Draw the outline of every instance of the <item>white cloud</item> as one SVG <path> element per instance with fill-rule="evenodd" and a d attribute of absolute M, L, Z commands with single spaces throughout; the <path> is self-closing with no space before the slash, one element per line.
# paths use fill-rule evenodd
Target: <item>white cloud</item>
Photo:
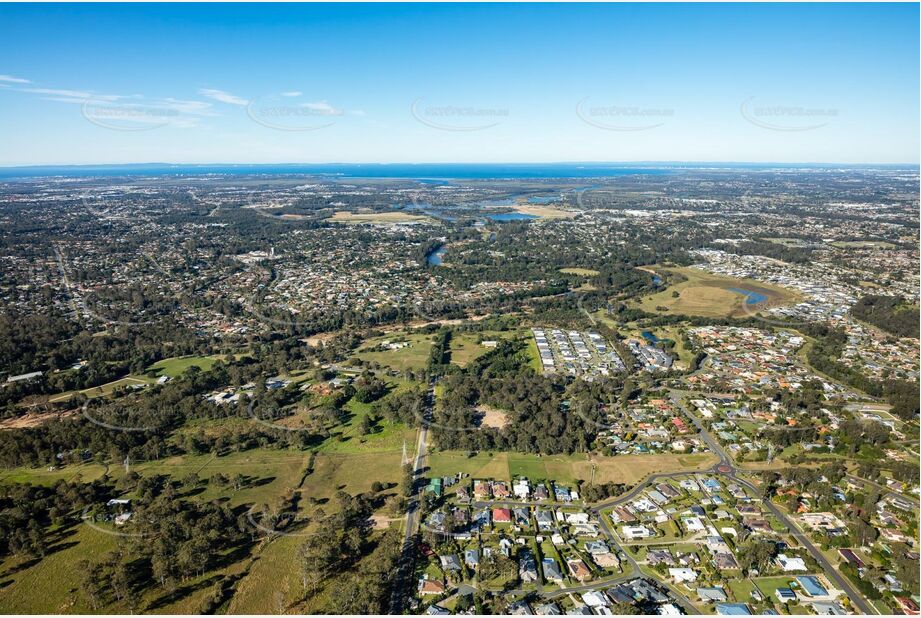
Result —
<path fill-rule="evenodd" d="M 299 91 L 288 91 L 290 92 L 285 92 L 281 93 L 281 96 L 286 97 L 300 97 L 303 93 Z"/>
<path fill-rule="evenodd" d="M 300 106 L 310 110 L 320 115 L 337 116 L 343 115 L 343 111 L 332 106 L 327 101 L 321 101 L 317 102 L 300 103 Z"/>
<path fill-rule="evenodd" d="M 245 99 L 224 91 L 216 89 L 199 89 L 199 94 L 206 97 L 225 103 L 243 106 L 247 105 L 249 102 Z"/>
<path fill-rule="evenodd" d="M 44 95 L 57 98 L 71 99 L 75 102 L 82 102 L 90 99 L 102 101 L 113 101 L 126 98 L 120 95 L 99 95 L 84 91 L 61 89 L 37 88 L 21 88 L 21 92 Z"/>
<path fill-rule="evenodd" d="M 31 83 L 31 81 L 27 79 L 19 78 L 7 75 L 0 75 L 0 82 L 18 83 L 22 84 Z"/>

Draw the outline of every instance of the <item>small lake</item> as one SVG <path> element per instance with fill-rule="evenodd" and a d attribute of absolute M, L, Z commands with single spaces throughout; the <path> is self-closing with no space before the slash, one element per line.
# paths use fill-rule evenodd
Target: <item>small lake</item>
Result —
<path fill-rule="evenodd" d="M 443 256 L 446 252 L 446 246 L 442 246 L 427 255 L 426 260 L 427 264 L 431 266 L 437 266 L 442 265 L 443 261 Z"/>
<path fill-rule="evenodd" d="M 641 335 L 648 341 L 652 344 L 659 342 L 660 340 L 655 334 L 650 331 L 646 330 L 647 331 L 642 331 Z"/>
<path fill-rule="evenodd" d="M 729 290 L 747 297 L 745 303 L 747 305 L 757 304 L 767 300 L 767 296 L 756 292 L 739 288 L 728 288 Z"/>
<path fill-rule="evenodd" d="M 652 277 L 652 281 L 653 285 L 657 286 L 661 286 L 663 283 L 663 279 L 658 275 L 653 275 Z"/>
<path fill-rule="evenodd" d="M 467 205 L 482 208 L 505 207 L 514 206 L 517 202 L 517 198 L 499 198 L 495 199 L 486 199 L 471 203 L 463 204 L 461 205 L 463 206 Z"/>
<path fill-rule="evenodd" d="M 495 221 L 506 221 L 527 220 L 538 219 L 539 217 L 535 215 L 515 212 L 503 213 L 492 215 L 488 215 L 488 219 Z"/>

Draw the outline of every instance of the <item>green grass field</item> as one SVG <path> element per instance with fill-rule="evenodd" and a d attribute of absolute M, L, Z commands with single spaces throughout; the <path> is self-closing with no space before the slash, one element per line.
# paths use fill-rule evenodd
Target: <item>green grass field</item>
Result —
<path fill-rule="evenodd" d="M 317 453 L 312 473 L 304 477 L 310 453 L 291 450 L 256 449 L 217 458 L 210 455 L 176 457 L 134 465 L 131 469 L 143 475 L 166 474 L 179 479 L 192 472 L 206 479 L 220 472 L 230 476 L 241 473 L 252 481 L 237 492 L 231 487 L 208 484 L 195 500 L 226 500 L 230 506 L 271 504 L 293 490 L 302 494 L 301 513 L 307 515 L 321 507 L 328 512 L 336 508 L 335 497 L 340 489 L 353 494 L 369 491 L 374 481 L 396 485 L 402 477 L 401 452 L 353 453 Z M 0 562 L 0 613 L 94 613 L 80 590 L 81 570 L 76 566 L 82 560 L 98 561 L 115 549 L 118 537 L 85 524 L 78 524 L 52 538 L 49 556 L 34 564 L 23 563 L 23 559 L 13 558 Z M 219 569 L 182 583 L 188 593 L 173 601 L 164 601 L 162 589 L 153 586 L 144 596 L 142 606 L 155 613 L 196 613 L 203 599 L 211 592 L 211 579 L 240 574 L 239 588 L 228 608 L 233 613 L 282 613 L 302 597 L 296 555 L 303 538 L 281 536 L 255 547 L 255 561 L 246 555 Z M 4 476 L 6 480 L 53 482 L 52 475 L 43 470 L 13 470 Z M 102 476 L 103 466 L 88 464 L 55 471 L 58 478 L 69 478 L 79 472 L 86 478 Z M 113 604 L 98 609 L 107 613 L 128 613 L 128 608 Z M 112 467 L 108 473 L 116 479 L 124 474 L 124 468 Z"/>
<path fill-rule="evenodd" d="M 141 376 L 127 376 L 111 382 L 94 387 L 77 391 L 68 391 L 50 397 L 48 401 L 54 403 L 69 400 L 78 392 L 91 399 L 99 397 L 110 396 L 115 389 L 128 387 L 134 385 L 149 385 L 154 383 L 154 379 L 143 375 Z"/>
<path fill-rule="evenodd" d="M 768 308 L 798 302 L 801 295 L 793 291 L 749 279 L 739 279 L 711 274 L 697 269 L 680 267 L 658 267 L 658 271 L 683 275 L 687 279 L 669 286 L 665 290 L 637 300 L 632 301 L 635 306 L 649 313 L 663 313 L 657 306 L 667 308 L 664 313 L 712 317 L 724 317 L 741 316 Z M 767 301 L 746 307 L 744 303 L 747 297 L 739 293 L 731 291 L 730 288 L 738 288 L 761 294 L 767 297 Z M 674 291 L 678 293 L 678 297 L 673 296 Z"/>
<path fill-rule="evenodd" d="M 360 348 L 355 356 L 366 362 L 373 362 L 399 371 L 424 369 L 427 365 L 431 351 L 432 336 L 421 334 L 404 335 L 392 334 L 392 335 L 370 339 Z M 409 346 L 399 349 L 376 351 L 370 349 L 383 341 L 395 341 L 404 339 L 409 342 Z"/>
<path fill-rule="evenodd" d="M 455 333 L 452 337 L 450 343 L 450 359 L 451 363 L 464 367 L 472 361 L 491 350 L 481 344 L 478 340 L 490 340 L 495 341 L 512 339 L 520 335 L 520 331 L 484 331 L 473 333 Z"/>
<path fill-rule="evenodd" d="M 144 372 L 153 373 L 156 378 L 165 375 L 173 378 L 177 377 L 186 371 L 190 367 L 197 367 L 203 371 L 209 371 L 216 361 L 225 358 L 222 356 L 187 356 L 164 359 L 147 367 Z"/>

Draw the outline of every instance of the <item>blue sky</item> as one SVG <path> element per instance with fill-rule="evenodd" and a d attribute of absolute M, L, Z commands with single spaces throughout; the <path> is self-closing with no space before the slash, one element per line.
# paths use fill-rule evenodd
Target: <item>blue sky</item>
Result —
<path fill-rule="evenodd" d="M 617 4 L 213 5 L 5 5 L 0 7 L 0 165 L 160 162 L 461 162 L 692 161 L 914 163 L 919 161 L 919 10 L 917 4 Z"/>

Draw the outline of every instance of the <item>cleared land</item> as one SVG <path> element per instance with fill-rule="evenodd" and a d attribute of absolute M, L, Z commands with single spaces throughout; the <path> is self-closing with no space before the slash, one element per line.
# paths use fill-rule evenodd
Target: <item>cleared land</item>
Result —
<path fill-rule="evenodd" d="M 223 356 L 188 356 L 186 357 L 177 357 L 162 360 L 147 367 L 146 372 L 152 372 L 158 377 L 165 375 L 174 378 L 180 375 L 192 366 L 197 367 L 203 371 L 208 371 L 219 360 L 223 360 Z"/>
<path fill-rule="evenodd" d="M 566 274 L 570 274 L 587 277 L 591 277 L 596 276 L 601 273 L 596 270 L 574 267 L 564 268 L 560 269 L 560 272 Z"/>
<path fill-rule="evenodd" d="M 508 420 L 507 413 L 499 409 L 485 405 L 476 406 L 476 411 L 481 415 L 480 420 L 480 426 L 500 429 L 504 427 L 508 424 Z"/>
<path fill-rule="evenodd" d="M 367 223 L 374 224 L 410 223 L 429 222 L 434 221 L 427 216 L 417 215 L 397 211 L 393 212 L 371 212 L 367 213 L 344 211 L 337 211 L 328 220 L 336 223 L 357 224 Z"/>
<path fill-rule="evenodd" d="M 570 218 L 575 217 L 578 213 L 573 211 L 565 210 L 549 206 L 537 205 L 516 205 L 514 208 L 516 212 L 524 214 L 531 215 L 546 219 L 553 219 Z"/>
<path fill-rule="evenodd" d="M 661 472 L 692 471 L 706 469 L 716 462 L 717 458 L 710 454 L 676 455 L 624 455 L 612 457 L 594 456 L 590 459 L 584 454 L 542 456 L 519 453 L 479 453 L 471 457 L 467 453 L 458 451 L 441 451 L 429 454 L 429 476 L 444 476 L 462 472 L 476 478 L 510 479 L 520 476 L 525 476 L 533 480 L 552 480 L 563 483 L 573 483 L 577 480 L 591 481 L 593 462 L 595 466 L 595 482 L 601 483 L 608 482 L 635 484 L 650 474 Z"/>
<path fill-rule="evenodd" d="M 89 398 L 93 398 L 111 395 L 114 390 L 118 388 L 125 388 L 131 386 L 146 386 L 152 384 L 154 380 L 146 376 L 127 376 L 117 380 L 101 385 L 78 391 L 69 391 L 50 397 L 48 401 L 53 403 L 63 401 L 70 399 L 79 392 Z"/>
<path fill-rule="evenodd" d="M 641 309 L 650 313 L 678 314 L 711 317 L 734 317 L 747 315 L 772 307 L 798 302 L 800 296 L 796 292 L 749 279 L 739 279 L 711 274 L 704 271 L 685 267 L 677 268 L 671 267 L 657 269 L 669 273 L 682 275 L 686 280 L 668 286 L 667 289 L 633 302 Z M 744 305 L 748 298 L 743 294 L 730 290 L 737 288 L 765 296 L 766 300 L 756 304 Z"/>
<path fill-rule="evenodd" d="M 450 343 L 450 363 L 463 367 L 480 356 L 491 350 L 480 342 L 486 340 L 496 341 L 506 339 L 512 339 L 518 335 L 520 331 L 486 331 L 471 333 L 455 333 L 452 337 Z"/>
<path fill-rule="evenodd" d="M 369 340 L 369 345 L 362 346 L 356 355 L 359 359 L 368 362 L 375 362 L 383 366 L 387 366 L 400 371 L 404 371 L 408 369 L 417 370 L 422 369 L 427 365 L 431 351 L 432 335 L 410 335 L 400 336 L 394 334 L 390 336 Z M 409 345 L 403 348 L 378 350 L 372 349 L 384 341 L 406 341 Z"/>

